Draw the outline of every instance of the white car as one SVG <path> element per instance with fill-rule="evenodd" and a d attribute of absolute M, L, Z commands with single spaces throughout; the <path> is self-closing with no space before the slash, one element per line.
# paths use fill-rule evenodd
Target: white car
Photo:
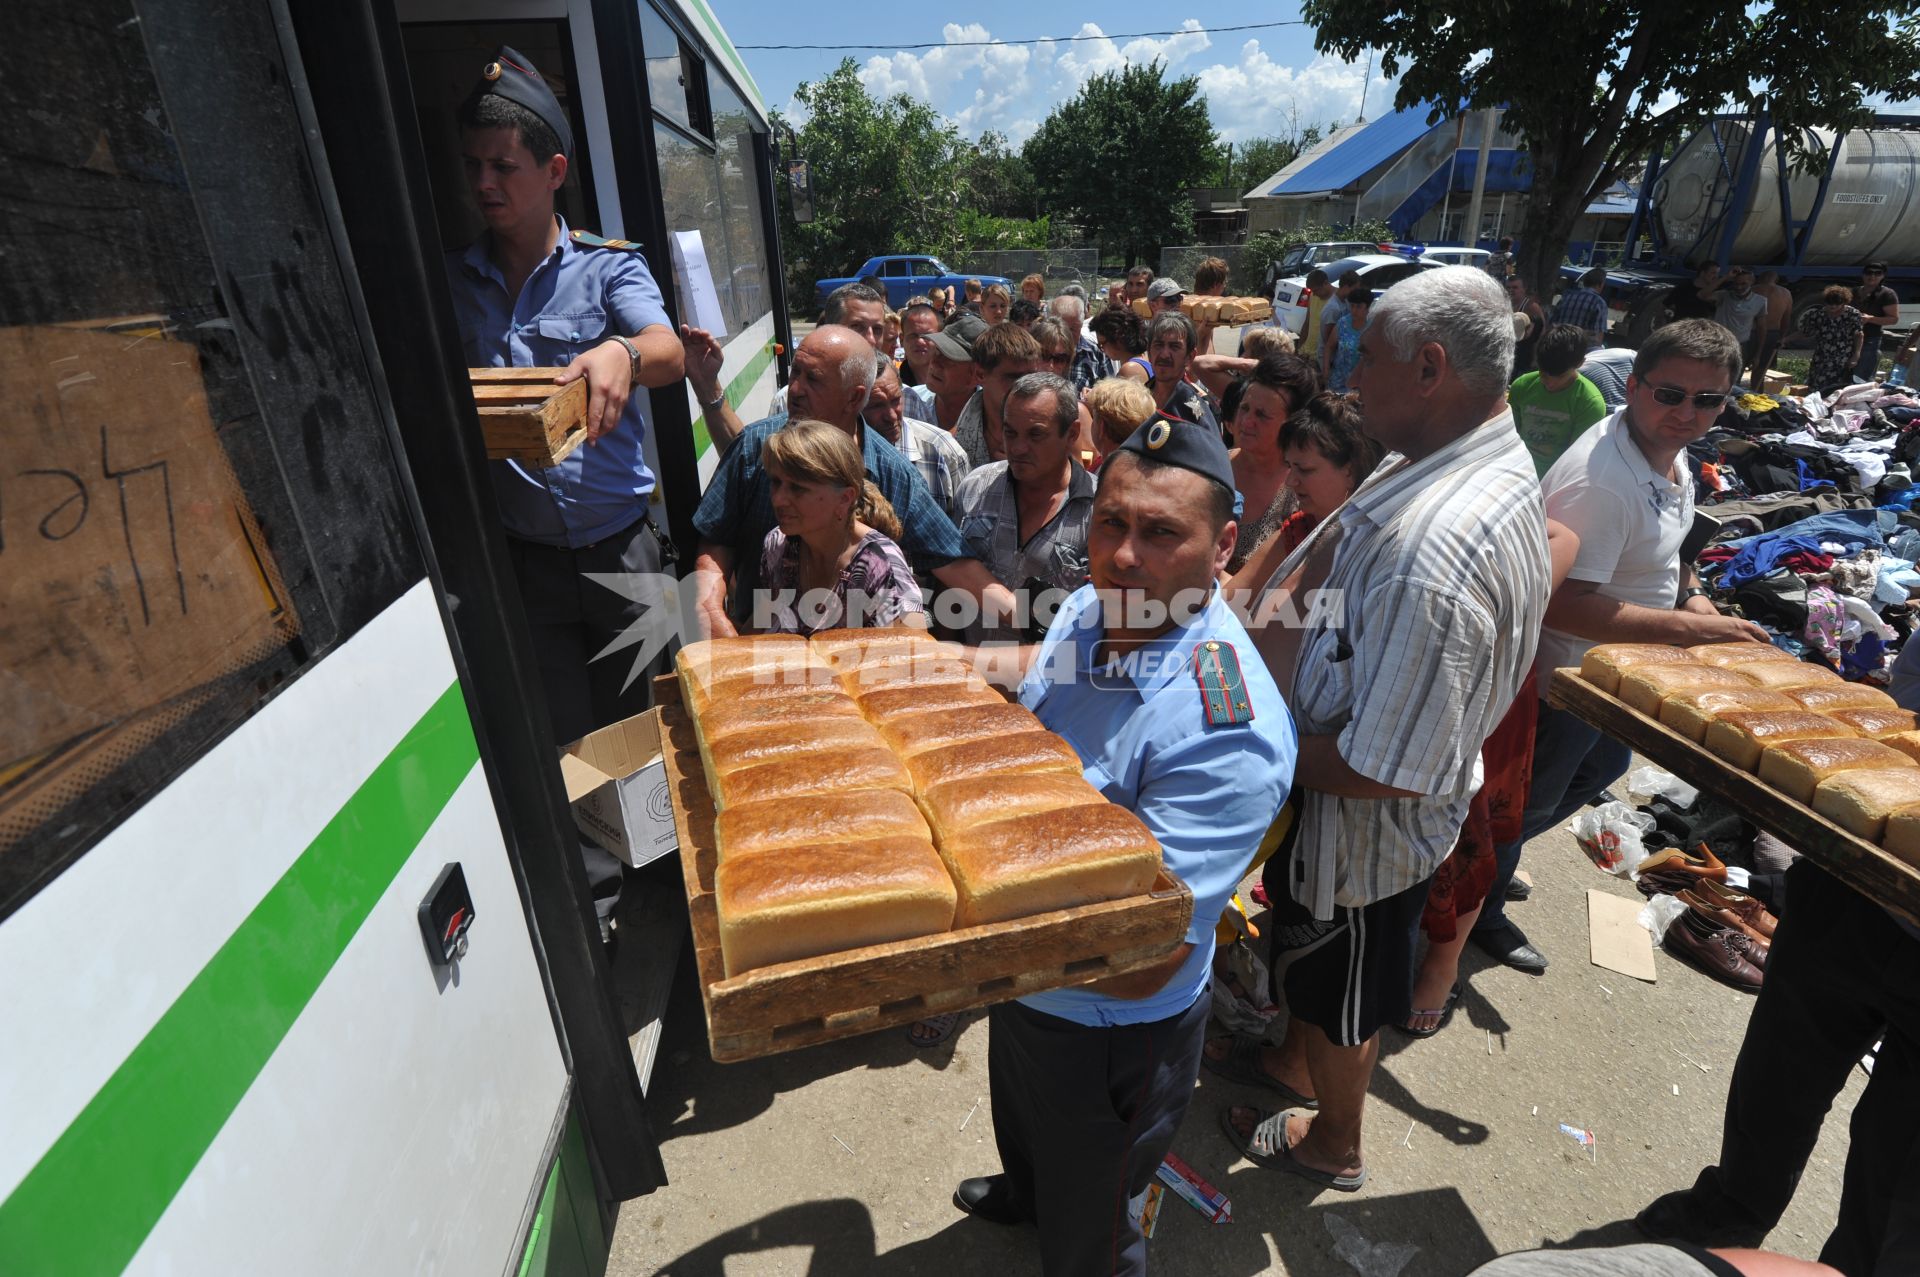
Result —
<path fill-rule="evenodd" d="M 1362 285 L 1377 293 L 1412 275 L 1435 268 L 1442 263 L 1426 260 L 1413 260 L 1393 254 L 1371 253 L 1341 259 L 1323 267 L 1331 281 L 1350 271 L 1359 275 Z M 1285 327 L 1297 336 L 1303 334 L 1309 310 L 1305 274 L 1298 277 L 1281 280 L 1276 286 L 1273 300 L 1274 324 Z"/>
<path fill-rule="evenodd" d="M 1423 253 L 1420 260 L 1441 265 L 1468 265 L 1484 270 L 1491 256 L 1489 251 L 1476 248 L 1454 247 L 1431 248 Z"/>

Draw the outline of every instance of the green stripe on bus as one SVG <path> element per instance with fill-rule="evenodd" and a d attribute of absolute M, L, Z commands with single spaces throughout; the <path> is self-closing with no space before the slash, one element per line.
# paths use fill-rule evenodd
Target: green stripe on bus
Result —
<path fill-rule="evenodd" d="M 129 1263 L 392 881 L 479 758 L 458 682 L 445 691 L 298 857 L 0 1207 L 0 1272 L 11 1274 L 118 1274 Z M 299 770 L 289 769 L 288 783 L 299 784 Z"/>
<path fill-rule="evenodd" d="M 730 380 L 726 392 L 730 402 L 737 404 L 759 379 L 774 359 L 773 343 L 767 343 L 748 361 L 739 374 Z M 693 431 L 696 458 L 704 454 L 712 445 L 711 436 L 703 414 L 693 421 Z"/>
<path fill-rule="evenodd" d="M 724 53 L 740 77 L 742 87 L 750 93 L 762 116 L 767 116 L 767 110 L 760 90 L 731 41 L 704 0 L 689 0 L 690 6 L 702 19 L 715 46 Z"/>

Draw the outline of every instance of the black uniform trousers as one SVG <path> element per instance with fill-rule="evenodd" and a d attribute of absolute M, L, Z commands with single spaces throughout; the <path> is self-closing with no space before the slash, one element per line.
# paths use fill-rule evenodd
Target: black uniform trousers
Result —
<path fill-rule="evenodd" d="M 1046 1277 L 1135 1277 L 1146 1272 L 1145 1239 L 1128 1215 L 1128 1202 L 1149 1187 L 1185 1114 L 1196 1084 L 1211 999 L 1205 992 L 1187 1010 L 1155 1022 L 1104 1028 L 1085 1026 L 1011 1003 L 994 1006 L 989 1017 L 990 1092 L 998 1151 L 1016 1201 L 1031 1211 L 1039 1228 Z"/>
<path fill-rule="evenodd" d="M 1690 1203 L 1708 1220 L 1753 1225 L 1755 1242 L 1778 1222 L 1796 1187 L 1833 1100 L 1874 1040 L 1885 1037 L 1870 1080 L 1852 1115 L 1838 1221 L 1819 1258 L 1851 1277 L 1920 1274 L 1920 941 L 1883 910 L 1804 859 L 1787 872 L 1789 909 L 1781 916 L 1762 986 L 1731 1078 L 1720 1163 L 1701 1172 Z"/>
<path fill-rule="evenodd" d="M 651 681 L 665 664 L 658 658 L 629 682 L 634 647 L 593 659 L 649 608 L 586 577 L 588 573 L 662 573 L 659 537 L 643 516 L 628 527 L 591 545 L 571 550 L 508 537 L 511 560 L 533 641 L 556 745 L 568 744 L 597 729 L 641 713 L 651 706 Z M 582 838 L 580 851 L 598 916 L 604 919 L 611 915 L 619 898 L 622 863 L 606 850 Z"/>

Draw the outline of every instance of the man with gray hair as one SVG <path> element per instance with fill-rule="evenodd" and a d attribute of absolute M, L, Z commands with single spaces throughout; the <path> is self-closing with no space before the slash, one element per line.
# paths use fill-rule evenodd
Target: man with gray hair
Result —
<path fill-rule="evenodd" d="M 1158 410 L 1220 433 L 1219 421 L 1206 396 L 1186 378 L 1196 348 L 1197 332 L 1191 320 L 1177 309 L 1156 314 L 1146 325 L 1143 332 L 1153 373 L 1148 383 Z"/>
<path fill-rule="evenodd" d="M 890 348 L 884 338 L 887 308 L 883 294 L 874 287 L 862 282 L 853 282 L 841 286 L 828 294 L 819 327 L 838 326 L 852 330 L 877 351 Z M 776 414 L 788 410 L 790 386 L 777 391 L 772 401 L 770 411 Z M 702 404 L 708 403 L 700 386 L 695 386 L 696 393 L 703 395 Z M 804 418 L 806 413 L 795 413 Z"/>
<path fill-rule="evenodd" d="M 1070 382 L 1054 373 L 1033 372 L 1019 378 L 1008 393 L 1002 413 L 1006 459 L 975 468 L 959 485 L 953 511 L 967 553 L 980 560 L 998 581 L 1023 597 L 1029 613 L 1024 629 L 1016 622 L 971 627 L 966 637 L 972 643 L 996 640 L 1039 641 L 1056 605 L 1087 581 L 1087 535 L 1096 488 L 1094 478 L 1072 457 L 1078 418 L 1078 397 Z"/>
<path fill-rule="evenodd" d="M 794 420 L 820 420 L 846 431 L 860 446 L 868 476 L 893 507 L 904 529 L 898 542 L 918 573 L 931 573 L 940 583 L 1009 609 L 1013 600 L 977 560 L 966 557 L 954 526 L 910 464 L 861 417 L 874 384 L 877 357 L 872 347 L 850 329 L 832 324 L 809 333 L 796 349 L 788 392 Z M 775 528 L 770 478 L 761 459 L 765 440 L 788 423 L 786 414 L 776 414 L 746 427 L 723 457 L 695 512 L 694 523 L 700 537 L 697 560 L 699 637 L 732 636 L 753 616 L 761 549 L 768 532 Z"/>
<path fill-rule="evenodd" d="M 1085 333 L 1086 304 L 1083 298 L 1064 292 L 1049 302 L 1049 312 L 1065 326 L 1074 344 L 1068 375 L 1077 392 L 1084 393 L 1093 383 L 1114 373 L 1112 362 L 1100 350 L 1098 344 Z"/>
<path fill-rule="evenodd" d="M 1206 1047 L 1207 1065 L 1225 1077 L 1278 1090 L 1291 1104 L 1277 1114 L 1230 1107 L 1221 1116 L 1232 1142 L 1254 1161 L 1341 1191 L 1356 1191 L 1367 1178 L 1361 1145 L 1362 1113 L 1383 1024 L 1404 1022 L 1413 1009 L 1414 937 L 1434 871 L 1452 850 L 1480 780 L 1480 746 L 1517 696 L 1532 661 L 1550 585 L 1546 527 L 1534 468 L 1504 400 L 1514 348 L 1510 303 L 1501 285 L 1477 268 L 1451 265 L 1411 277 L 1381 296 L 1353 378 L 1369 433 L 1390 451 L 1369 479 L 1276 570 L 1261 598 L 1283 589 L 1295 601 L 1338 599 L 1337 621 L 1303 628 L 1270 622 L 1255 631 L 1256 644 L 1293 710 L 1301 739 L 1296 778 L 1304 802 L 1262 878 L 1272 901 L 1273 970 L 1281 970 L 1291 1019 L 1282 1046 L 1264 1049 L 1255 1038 L 1219 1039 Z"/>

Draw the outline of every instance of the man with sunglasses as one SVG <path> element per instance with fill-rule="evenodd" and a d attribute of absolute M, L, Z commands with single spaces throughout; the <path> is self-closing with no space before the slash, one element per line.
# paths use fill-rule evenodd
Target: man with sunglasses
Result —
<path fill-rule="evenodd" d="M 1726 328 L 1710 320 L 1690 318 L 1660 328 L 1640 347 L 1627 380 L 1625 405 L 1577 438 L 1541 480 L 1547 517 L 1568 526 L 1579 538 L 1579 552 L 1568 578 L 1549 602 L 1539 649 L 1539 670 L 1578 666 L 1587 648 L 1596 643 L 1634 642 L 1690 645 L 1741 640 L 1768 641 L 1764 630 L 1750 622 L 1718 613 L 1681 557 L 1681 545 L 1692 528 L 1694 480 L 1685 449 L 1711 429 L 1745 363 L 1739 341 Z M 1521 839 L 1496 846 L 1496 877 L 1471 937 L 1480 948 L 1512 968 L 1539 974 L 1548 961 L 1505 915 L 1506 891 L 1526 841 L 1563 822 L 1627 770 L 1632 751 L 1571 714 L 1541 705 Z"/>

